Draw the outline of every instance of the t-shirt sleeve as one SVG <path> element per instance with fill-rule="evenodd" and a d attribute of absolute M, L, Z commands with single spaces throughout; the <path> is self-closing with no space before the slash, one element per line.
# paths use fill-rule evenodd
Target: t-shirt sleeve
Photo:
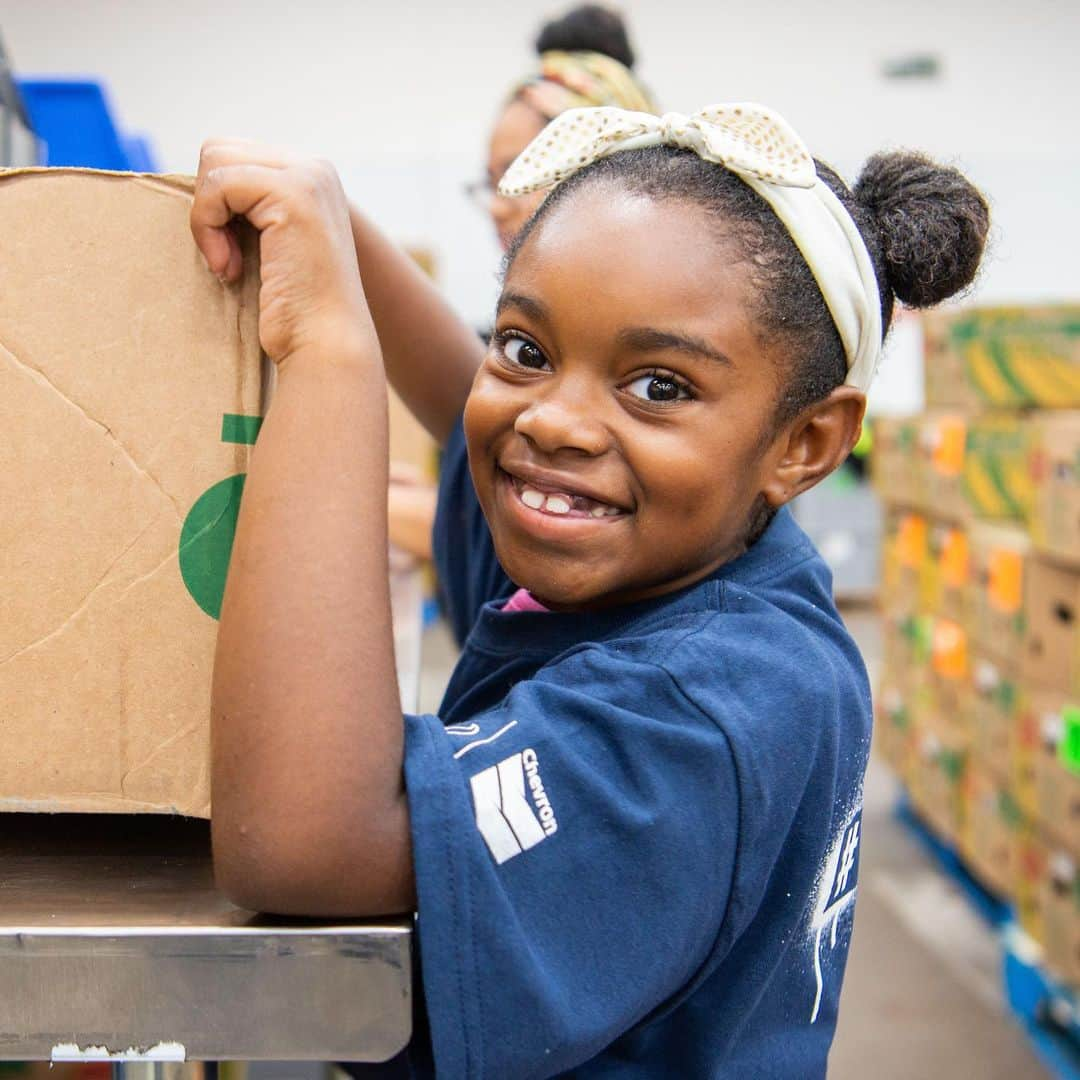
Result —
<path fill-rule="evenodd" d="M 710 958 L 727 906 L 739 831 L 739 803 L 733 759 L 721 730 L 685 700 L 667 674 L 654 666 L 579 653 L 570 673 L 556 666 L 516 686 L 498 708 L 445 728 L 436 716 L 406 717 L 406 771 L 418 896 L 418 929 L 422 980 L 438 1075 L 478 1078 L 551 1076 L 587 1061 L 623 1033 L 676 998 Z"/>
<path fill-rule="evenodd" d="M 462 420 L 460 417 L 449 438 L 442 458 L 436 514 L 433 530 L 433 554 L 438 579 L 441 606 L 459 645 L 465 641 L 483 604 L 490 600 L 509 595 L 513 587 L 497 560 L 489 529 L 478 500 L 469 470 Z"/>

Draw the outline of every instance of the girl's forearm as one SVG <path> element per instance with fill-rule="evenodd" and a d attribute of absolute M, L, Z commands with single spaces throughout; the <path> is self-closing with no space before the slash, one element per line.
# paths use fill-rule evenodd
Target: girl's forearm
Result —
<path fill-rule="evenodd" d="M 387 376 L 403 401 L 440 445 L 444 444 L 464 406 L 473 378 L 485 351 L 476 333 L 456 314 L 429 278 L 365 216 L 352 205 L 350 219 L 360 272 L 371 312 L 380 338 Z"/>
<path fill-rule="evenodd" d="M 408 818 L 403 786 L 403 727 L 394 665 L 387 565 L 387 452 L 385 383 L 373 332 L 363 348 L 344 343 L 338 351 L 294 355 L 284 366 L 247 477 L 222 613 L 213 695 L 213 821 L 216 868 L 225 891 L 244 906 L 295 914 L 373 914 L 409 908 L 413 900 Z"/>

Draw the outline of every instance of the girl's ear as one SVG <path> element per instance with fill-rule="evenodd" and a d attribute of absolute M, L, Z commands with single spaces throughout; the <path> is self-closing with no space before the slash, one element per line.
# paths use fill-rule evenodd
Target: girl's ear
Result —
<path fill-rule="evenodd" d="M 865 394 L 853 387 L 843 385 L 833 390 L 827 398 L 808 407 L 793 420 L 787 423 L 774 443 L 773 458 L 775 463 L 766 478 L 761 492 L 773 508 L 778 508 L 824 479 L 846 459 L 859 437 L 866 406 Z"/>

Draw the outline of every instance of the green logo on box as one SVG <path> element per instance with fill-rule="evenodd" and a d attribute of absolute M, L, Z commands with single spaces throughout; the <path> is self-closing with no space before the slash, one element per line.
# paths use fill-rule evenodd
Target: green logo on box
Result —
<path fill-rule="evenodd" d="M 217 483 L 196 500 L 182 526 L 179 544 L 179 561 L 181 576 L 191 596 L 202 610 L 215 619 L 219 619 L 227 573 L 246 474 L 238 474 Z M 221 437 L 223 442 L 250 445 L 254 444 L 262 421 L 262 417 L 224 414 Z"/>

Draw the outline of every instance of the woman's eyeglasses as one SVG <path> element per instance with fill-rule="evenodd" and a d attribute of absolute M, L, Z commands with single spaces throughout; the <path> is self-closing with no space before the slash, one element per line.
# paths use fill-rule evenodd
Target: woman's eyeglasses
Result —
<path fill-rule="evenodd" d="M 493 200 L 497 197 L 497 180 L 493 182 L 489 176 L 484 178 L 466 183 L 463 188 L 466 195 L 477 207 L 485 212 L 489 211 Z"/>

